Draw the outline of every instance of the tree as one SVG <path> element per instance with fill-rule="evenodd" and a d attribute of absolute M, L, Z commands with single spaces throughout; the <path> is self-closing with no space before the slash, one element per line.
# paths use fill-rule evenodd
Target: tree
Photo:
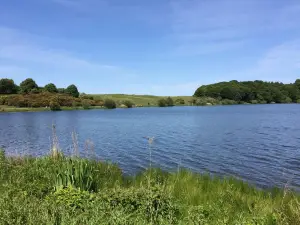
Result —
<path fill-rule="evenodd" d="M 30 78 L 29 78 L 25 80 L 20 84 L 20 89 L 21 93 L 28 93 L 32 91 L 34 89 L 38 89 L 38 86 L 34 80 Z"/>
<path fill-rule="evenodd" d="M 76 98 L 80 97 L 79 96 L 79 92 L 76 86 L 72 84 L 73 85 L 68 86 L 66 90 L 66 93 Z"/>
<path fill-rule="evenodd" d="M 170 97 L 169 96 L 166 100 L 167 105 L 170 106 L 174 106 L 174 102 L 172 98 Z"/>
<path fill-rule="evenodd" d="M 57 87 L 52 83 L 47 84 L 44 88 L 45 90 L 51 93 L 57 93 L 58 92 Z"/>
<path fill-rule="evenodd" d="M 161 107 L 166 107 L 167 105 L 166 99 L 159 99 L 158 102 L 158 106 Z"/>
<path fill-rule="evenodd" d="M 111 99 L 106 99 L 104 102 L 104 106 L 109 109 L 115 109 L 116 107 L 116 102 Z"/>
<path fill-rule="evenodd" d="M 12 79 L 8 79 L 4 78 L 5 79 L 0 79 L 0 94 L 13 94 L 17 93 L 17 87 Z"/>

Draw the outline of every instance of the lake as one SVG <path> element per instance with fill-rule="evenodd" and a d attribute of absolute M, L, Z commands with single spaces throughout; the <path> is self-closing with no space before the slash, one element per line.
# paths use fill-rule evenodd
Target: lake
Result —
<path fill-rule="evenodd" d="M 92 140 L 95 152 L 102 158 L 119 164 L 126 174 L 133 174 L 149 166 L 149 148 L 152 149 L 152 165 L 170 171 L 174 171 L 181 167 L 185 167 L 197 172 L 208 172 L 219 175 L 231 175 L 247 181 L 260 187 L 284 186 L 288 181 L 288 185 L 300 190 L 300 105 L 293 104 L 287 105 L 278 105 L 248 105 L 201 107 L 144 108 L 107 110 L 71 111 L 49 112 L 15 113 L 0 113 L 0 147 L 4 148 L 9 154 L 20 154 L 43 155 L 49 152 L 51 140 L 51 124 L 56 123 L 60 147 L 66 152 L 72 151 L 72 141 L 71 132 L 76 131 L 78 135 L 79 148 L 84 149 L 86 140 Z M 155 137 L 154 141 L 150 147 L 145 137 Z"/>

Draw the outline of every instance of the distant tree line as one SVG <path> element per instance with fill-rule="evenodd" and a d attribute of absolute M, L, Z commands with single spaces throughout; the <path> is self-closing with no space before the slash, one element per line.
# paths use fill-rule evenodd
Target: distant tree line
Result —
<path fill-rule="evenodd" d="M 0 79 L 0 94 L 23 94 L 36 93 L 40 93 L 44 91 L 52 93 L 59 93 L 68 94 L 76 98 L 80 97 L 79 96 L 79 92 L 76 86 L 73 84 L 67 87 L 66 89 L 62 88 L 57 88 L 55 84 L 51 83 L 48 84 L 43 87 L 39 87 L 36 83 L 32 78 L 29 78 L 21 82 L 19 86 L 15 84 L 15 82 L 11 79 L 3 78 L 5 79 Z"/>
<path fill-rule="evenodd" d="M 0 101 L 0 105 L 5 105 L 17 107 L 31 107 L 35 108 L 40 107 L 48 107 L 52 110 L 60 110 L 61 106 L 74 108 L 81 107 L 85 109 L 89 109 L 93 106 L 99 106 L 108 108 L 113 110 L 117 106 L 116 102 L 110 99 L 104 99 L 106 100 L 99 99 L 95 100 L 92 96 L 84 94 L 85 93 L 80 94 L 77 87 L 74 84 L 70 85 L 66 88 L 57 88 L 55 84 L 51 83 L 48 84 L 43 87 L 39 87 L 33 79 L 29 78 L 23 81 L 18 85 L 11 79 L 4 78 L 0 80 Z M 133 105 L 133 103 L 126 102 L 126 106 L 130 109 Z"/>
<path fill-rule="evenodd" d="M 203 85 L 197 89 L 194 95 L 196 97 L 209 97 L 220 100 L 229 100 L 234 101 L 238 103 L 250 103 L 254 104 L 259 103 L 300 103 L 300 79 L 296 79 L 295 83 L 285 84 L 277 82 L 266 82 L 258 80 L 252 81 L 239 82 L 235 80 L 228 82 L 222 82 L 214 84 L 208 85 Z"/>

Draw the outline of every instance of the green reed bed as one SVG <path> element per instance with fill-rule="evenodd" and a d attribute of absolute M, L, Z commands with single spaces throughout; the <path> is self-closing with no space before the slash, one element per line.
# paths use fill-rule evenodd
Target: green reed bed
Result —
<path fill-rule="evenodd" d="M 187 170 L 179 170 L 175 173 L 167 173 L 157 169 L 150 169 L 133 177 L 126 177 L 116 165 L 91 159 L 85 159 L 77 157 L 66 157 L 61 154 L 53 153 L 46 157 L 37 158 L 27 157 L 7 157 L 1 150 L 0 159 L 0 224 L 151 224 L 285 224 L 300 224 L 299 196 L 286 190 L 269 192 L 257 189 L 245 183 L 232 178 L 224 179 L 193 173 Z"/>

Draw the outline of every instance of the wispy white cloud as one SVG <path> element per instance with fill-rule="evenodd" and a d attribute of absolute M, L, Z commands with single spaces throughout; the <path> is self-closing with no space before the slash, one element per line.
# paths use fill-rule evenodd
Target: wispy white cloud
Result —
<path fill-rule="evenodd" d="M 270 80 L 275 79 L 283 81 L 291 82 L 295 79 L 300 77 L 300 39 L 299 39 L 276 46 L 271 49 L 266 53 L 264 57 L 260 59 L 255 67 L 250 71 L 253 75 Z"/>
<path fill-rule="evenodd" d="M 30 39 L 35 37 L 15 30 L 7 28 L 0 28 L 0 59 L 5 60 L 9 60 L 15 63 L 28 63 L 38 65 L 43 65 L 52 68 L 68 70 L 77 71 L 83 71 L 97 73 L 101 71 L 120 72 L 120 68 L 115 66 L 103 64 L 82 58 L 71 52 L 63 49 L 58 49 L 41 45 Z"/>
<path fill-rule="evenodd" d="M 201 1 L 193 0 L 187 1 L 173 0 L 171 3 L 172 12 L 171 21 L 171 25 L 173 36 L 177 43 L 179 49 L 187 49 L 185 54 L 189 51 L 193 54 L 198 53 L 203 55 L 203 48 L 206 49 L 205 53 L 214 53 L 217 51 L 223 51 L 236 48 L 241 43 L 246 43 L 254 39 L 265 37 L 284 30 L 299 28 L 300 18 L 300 3 L 297 1 L 289 0 L 284 4 L 280 3 L 274 4 L 274 1 L 268 0 L 264 1 L 256 0 L 245 1 L 235 0 L 224 0 Z"/>

